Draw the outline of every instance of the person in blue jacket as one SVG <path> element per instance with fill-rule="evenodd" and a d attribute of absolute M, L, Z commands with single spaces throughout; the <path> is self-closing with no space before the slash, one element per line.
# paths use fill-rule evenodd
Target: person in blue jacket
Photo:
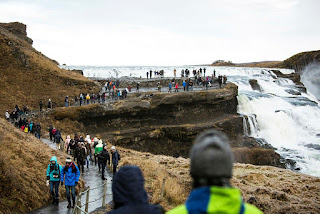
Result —
<path fill-rule="evenodd" d="M 126 213 L 135 214 L 161 214 L 165 212 L 162 207 L 158 205 L 153 205 L 148 203 L 148 198 L 146 190 L 144 188 L 144 178 L 141 171 L 139 167 L 135 166 L 122 166 L 115 176 L 113 180 L 112 186 L 114 209 L 108 214 L 128 214 Z"/>
<path fill-rule="evenodd" d="M 80 172 L 78 167 L 72 162 L 70 158 L 67 158 L 66 161 L 66 165 L 62 168 L 61 173 L 60 179 L 61 183 L 61 186 L 63 186 L 63 182 L 65 181 L 66 194 L 67 196 L 68 204 L 67 208 L 74 208 L 75 204 L 75 187 L 78 183 L 79 182 Z M 70 192 L 71 190 L 72 198 L 72 207 L 71 205 Z"/>
<path fill-rule="evenodd" d="M 60 179 L 61 169 L 62 167 L 58 164 L 56 156 L 53 156 L 50 160 L 50 164 L 48 165 L 46 174 L 47 178 L 47 186 L 51 185 L 50 186 L 50 192 L 53 200 L 52 204 L 57 204 L 58 206 L 59 200 L 59 189 Z"/>

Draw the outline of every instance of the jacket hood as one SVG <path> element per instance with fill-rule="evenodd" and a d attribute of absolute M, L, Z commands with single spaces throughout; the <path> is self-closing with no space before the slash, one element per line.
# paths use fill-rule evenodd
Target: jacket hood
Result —
<path fill-rule="evenodd" d="M 53 161 L 55 161 L 57 165 L 57 162 L 58 164 L 57 157 L 56 156 L 52 156 L 52 159 L 51 157 L 50 162 Z"/>
<path fill-rule="evenodd" d="M 139 167 L 135 166 L 124 166 L 117 172 L 113 181 L 112 189 L 113 193 L 113 198 L 116 207 L 120 207 L 126 205 L 148 204 L 148 197 L 146 192 L 144 188 L 144 179 L 141 171 Z"/>

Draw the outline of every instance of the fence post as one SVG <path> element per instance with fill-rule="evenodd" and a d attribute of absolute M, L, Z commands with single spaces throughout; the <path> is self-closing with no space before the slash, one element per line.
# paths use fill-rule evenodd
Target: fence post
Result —
<path fill-rule="evenodd" d="M 164 194 L 165 181 L 166 179 L 164 176 L 161 189 L 161 198 L 163 198 Z"/>
<path fill-rule="evenodd" d="M 76 213 L 81 214 L 81 194 L 82 196 L 81 192 L 78 197 L 79 197 L 79 199 L 77 205 L 78 206 L 77 210 L 78 212 Z"/>
<path fill-rule="evenodd" d="M 77 208 L 79 197 L 79 195 L 76 200 L 76 204 L 74 206 L 72 214 L 77 214 L 78 212 L 78 208 Z"/>
<path fill-rule="evenodd" d="M 107 179 L 104 184 L 103 198 L 102 203 L 102 207 L 105 206 L 106 195 L 107 185 Z"/>
<path fill-rule="evenodd" d="M 88 213 L 89 197 L 90 187 L 88 187 L 86 198 L 85 211 L 86 212 Z"/>

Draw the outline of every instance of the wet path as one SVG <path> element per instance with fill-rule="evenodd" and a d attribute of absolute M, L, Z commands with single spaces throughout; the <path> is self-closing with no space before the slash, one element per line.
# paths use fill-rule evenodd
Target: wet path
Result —
<path fill-rule="evenodd" d="M 89 203 L 88 211 L 91 212 L 98 208 L 102 206 L 102 198 L 98 199 L 103 196 L 103 186 L 100 186 L 104 183 L 101 178 L 101 174 L 98 170 L 98 166 L 95 166 L 93 162 L 90 161 L 89 169 L 87 169 L 85 165 L 85 172 L 82 174 L 81 172 L 81 178 L 84 179 L 86 187 L 90 186 L 89 202 L 94 201 L 96 202 Z M 66 214 L 71 214 L 73 209 L 68 209 L 67 207 L 68 203 L 66 199 L 62 201 L 60 201 L 59 205 L 51 205 L 51 204 L 37 210 L 30 212 L 30 214 Z M 112 200 L 111 192 L 111 188 L 112 172 L 111 174 L 108 168 L 105 173 L 105 177 L 107 178 L 107 189 L 106 204 Z M 41 140 L 52 148 L 56 150 L 56 144 L 51 141 L 47 139 L 42 138 Z M 85 196 L 82 196 L 81 204 L 84 208 L 85 200 Z M 96 188 L 98 186 L 102 187 Z M 65 188 L 64 186 L 61 188 Z"/>

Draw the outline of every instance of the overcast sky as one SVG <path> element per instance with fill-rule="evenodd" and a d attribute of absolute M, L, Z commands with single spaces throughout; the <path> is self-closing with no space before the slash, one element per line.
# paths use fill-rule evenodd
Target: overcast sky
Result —
<path fill-rule="evenodd" d="M 28 36 L 33 39 L 35 48 L 61 64 L 74 65 L 182 65 L 207 64 L 219 59 L 228 60 L 235 62 L 246 62 L 270 60 L 283 60 L 299 52 L 320 49 L 320 30 L 319 26 L 320 16 L 320 0 L 184 0 L 91 0 L 0 0 L 0 22 L 9 22 L 18 21 L 27 25 Z"/>

